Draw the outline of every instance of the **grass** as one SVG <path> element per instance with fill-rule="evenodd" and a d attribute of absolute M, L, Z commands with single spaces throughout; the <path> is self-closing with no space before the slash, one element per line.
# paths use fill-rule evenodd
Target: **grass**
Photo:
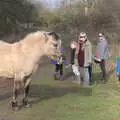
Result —
<path fill-rule="evenodd" d="M 9 97 L 0 101 L 0 120 L 12 120 L 120 120 L 120 87 L 115 78 L 110 78 L 109 82 L 106 84 L 102 84 L 100 83 L 99 78 L 99 74 L 96 73 L 94 76 L 94 79 L 99 82 L 94 82 L 97 84 L 94 84 L 90 87 L 81 87 L 78 85 L 72 83 L 68 80 L 69 81 L 54 81 L 51 74 L 53 69 L 54 68 L 50 65 L 46 65 L 43 69 L 39 71 L 41 73 L 36 75 L 33 82 L 31 86 L 30 95 L 30 101 L 32 104 L 32 108 L 23 108 L 19 111 L 12 111 L 9 104 L 8 103 L 11 98 Z"/>

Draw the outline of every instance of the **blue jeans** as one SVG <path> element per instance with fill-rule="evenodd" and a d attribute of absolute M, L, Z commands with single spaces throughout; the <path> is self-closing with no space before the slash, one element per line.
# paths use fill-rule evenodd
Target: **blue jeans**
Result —
<path fill-rule="evenodd" d="M 88 67 L 80 67 L 79 70 L 80 72 L 81 84 L 85 85 L 89 85 L 89 80 L 90 76 L 89 78 L 89 72 Z"/>

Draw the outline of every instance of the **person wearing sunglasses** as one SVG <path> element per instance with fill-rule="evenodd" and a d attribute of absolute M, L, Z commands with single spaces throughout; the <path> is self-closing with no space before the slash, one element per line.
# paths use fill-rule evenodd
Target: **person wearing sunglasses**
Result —
<path fill-rule="evenodd" d="M 76 52 L 78 60 L 79 69 L 80 71 L 81 85 L 85 86 L 88 85 L 86 86 L 90 85 L 91 79 L 91 74 L 92 70 L 91 72 L 92 68 L 91 70 L 92 60 L 92 46 L 90 41 L 89 41 L 85 32 L 81 32 L 79 36 L 78 45 Z"/>
<path fill-rule="evenodd" d="M 102 78 L 101 79 L 103 83 L 106 83 L 107 82 L 107 78 L 106 65 L 106 61 L 108 57 L 108 44 L 106 39 L 103 33 L 99 33 L 98 36 L 98 42 L 95 56 L 99 59 L 100 59 L 100 62 L 99 63 L 102 74 Z"/>

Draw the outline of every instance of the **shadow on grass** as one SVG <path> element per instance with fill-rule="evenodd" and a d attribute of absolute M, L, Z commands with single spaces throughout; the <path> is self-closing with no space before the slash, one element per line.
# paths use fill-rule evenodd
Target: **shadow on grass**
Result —
<path fill-rule="evenodd" d="M 74 87 L 62 87 L 58 86 L 56 87 L 45 85 L 32 85 L 30 90 L 31 90 L 30 94 L 30 98 L 37 98 L 37 100 L 30 101 L 32 102 L 30 103 L 35 104 L 40 101 L 49 99 L 54 98 L 58 98 L 72 93 L 73 94 L 77 94 L 79 96 L 91 96 L 92 94 L 92 88 L 84 87 L 76 87 L 78 86 Z"/>
<path fill-rule="evenodd" d="M 73 93 L 74 95 L 74 93 L 79 95 L 80 96 L 91 96 L 92 92 L 92 88 L 79 87 L 75 86 L 77 87 L 69 87 L 71 86 L 63 87 L 57 86 L 55 87 L 47 85 L 41 85 L 33 84 L 35 85 L 31 85 L 30 88 L 30 98 L 35 98 L 39 99 L 37 101 L 33 101 L 33 103 L 35 103 L 40 100 L 44 100 L 49 99 L 56 97 L 61 97 L 65 95 Z M 5 100 L 11 97 L 12 97 L 12 88 L 9 90 L 5 89 L 1 89 L 0 100 L 1 101 Z"/>
<path fill-rule="evenodd" d="M 33 84 L 35 85 L 31 85 L 30 88 L 30 96 L 28 97 L 33 98 L 33 100 L 29 102 L 31 102 L 31 104 L 35 104 L 40 101 L 44 100 L 48 100 L 49 99 L 62 97 L 64 96 L 72 93 L 73 94 L 77 94 L 79 96 L 91 96 L 92 94 L 92 88 L 79 87 L 75 86 L 77 87 L 61 87 L 59 86 L 55 87 L 47 85 L 41 85 Z M 7 99 L 11 97 L 12 97 L 12 90 L 5 92 L 2 91 L 2 94 L 0 94 L 0 101 L 6 100 Z"/>

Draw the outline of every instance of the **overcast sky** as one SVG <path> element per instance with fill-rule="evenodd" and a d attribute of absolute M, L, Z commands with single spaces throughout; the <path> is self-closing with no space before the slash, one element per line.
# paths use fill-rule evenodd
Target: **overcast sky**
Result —
<path fill-rule="evenodd" d="M 41 1 L 47 5 L 50 5 L 50 7 L 55 7 L 57 4 L 58 6 L 61 0 L 31 0 L 32 2 L 36 3 Z"/>
<path fill-rule="evenodd" d="M 47 2 L 56 3 L 60 1 L 61 0 L 35 0 L 37 1 L 41 1 L 46 2 L 49 3 Z"/>
<path fill-rule="evenodd" d="M 62 0 L 30 0 L 35 3 L 40 2 L 42 1 L 46 6 L 46 7 L 50 8 L 54 8 L 58 7 L 60 3 Z M 72 1 L 71 2 L 75 1 L 74 2 L 79 0 L 63 0 L 68 2 Z"/>

